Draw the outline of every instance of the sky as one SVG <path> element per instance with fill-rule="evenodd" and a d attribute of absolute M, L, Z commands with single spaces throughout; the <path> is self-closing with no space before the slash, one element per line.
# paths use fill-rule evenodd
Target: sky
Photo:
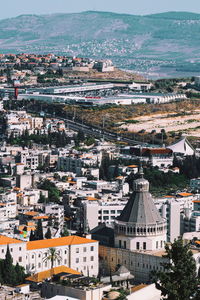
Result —
<path fill-rule="evenodd" d="M 6 18 L 13 17 L 23 14 L 42 14 L 61 13 L 65 13 L 78 12 L 90 10 L 103 11 L 109 11 L 121 13 L 138 14 L 142 15 L 147 14 L 163 12 L 168 11 L 188 11 L 193 12 L 200 13 L 200 0 L 157 0 L 122 0 L 124 1 L 116 0 L 50 0 L 1 0 L 0 19 Z"/>

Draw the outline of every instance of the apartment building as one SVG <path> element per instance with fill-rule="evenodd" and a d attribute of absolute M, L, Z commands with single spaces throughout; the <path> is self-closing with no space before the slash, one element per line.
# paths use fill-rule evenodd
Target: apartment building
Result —
<path fill-rule="evenodd" d="M 75 205 L 72 209 L 76 212 L 77 210 L 77 216 L 79 216 L 79 214 L 78 210 L 82 209 L 81 210 L 80 214 L 87 223 L 88 228 L 91 230 L 99 225 L 103 223 L 107 225 L 109 225 L 113 224 L 115 220 L 121 213 L 126 203 L 126 201 L 119 201 L 107 203 L 100 200 L 98 200 L 92 197 L 87 197 L 88 200 L 83 200 L 82 203 L 83 206 L 79 206 L 75 207 Z"/>
<path fill-rule="evenodd" d="M 59 225 L 59 228 L 61 231 L 64 225 L 64 207 L 63 205 L 53 204 L 46 204 L 45 207 L 45 214 L 50 215 L 51 215 L 53 219 L 57 221 Z"/>

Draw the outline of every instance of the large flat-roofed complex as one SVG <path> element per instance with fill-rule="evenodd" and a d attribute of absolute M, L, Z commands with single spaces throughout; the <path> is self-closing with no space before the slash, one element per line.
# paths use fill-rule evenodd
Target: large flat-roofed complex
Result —
<path fill-rule="evenodd" d="M 56 94 L 41 94 L 36 92 L 34 93 L 20 94 L 18 99 L 34 99 L 39 101 L 52 102 L 71 103 L 75 104 L 94 105 L 106 105 L 110 104 L 115 105 L 128 105 L 144 103 L 150 103 L 157 104 L 183 100 L 187 98 L 185 94 L 156 94 L 146 93 L 142 94 L 138 93 L 132 94 L 120 95 L 104 97 L 87 96 L 83 96 Z"/>

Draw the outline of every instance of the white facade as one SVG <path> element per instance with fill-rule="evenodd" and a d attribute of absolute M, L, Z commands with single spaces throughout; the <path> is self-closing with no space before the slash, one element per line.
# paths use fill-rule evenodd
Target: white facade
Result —
<path fill-rule="evenodd" d="M 55 218 L 59 225 L 59 228 L 62 229 L 64 225 L 64 206 L 56 204 L 46 204 L 45 207 L 45 214 L 50 215 L 54 218 Z"/>
<path fill-rule="evenodd" d="M 84 201 L 83 203 L 84 207 L 85 217 L 87 221 L 88 225 L 90 229 L 91 230 L 97 226 L 103 223 L 109 225 L 113 224 L 115 220 L 121 213 L 126 203 L 121 201 L 108 203 L 99 201 Z"/>
<path fill-rule="evenodd" d="M 167 201 L 169 200 L 164 201 L 162 200 L 163 201 L 158 202 L 160 201 L 155 202 L 155 204 L 160 213 L 162 217 L 166 219 L 167 223 L 167 241 L 173 243 L 175 239 L 177 239 L 180 235 L 180 222 L 181 218 L 180 213 L 180 204 L 178 201 L 172 200 Z"/>
<path fill-rule="evenodd" d="M 6 252 L 8 243 L 9 245 L 10 252 L 13 258 L 13 262 L 14 264 L 18 263 L 25 268 L 26 272 L 34 274 L 51 268 L 51 262 L 44 259 L 48 256 L 49 248 L 55 248 L 61 259 L 54 262 L 54 267 L 64 265 L 80 272 L 87 276 L 89 271 L 90 276 L 98 276 L 98 242 L 88 239 L 73 236 L 55 239 L 27 242 L 20 241 L 13 239 L 8 238 L 4 236 L 0 236 L 0 259 L 4 259 Z"/>

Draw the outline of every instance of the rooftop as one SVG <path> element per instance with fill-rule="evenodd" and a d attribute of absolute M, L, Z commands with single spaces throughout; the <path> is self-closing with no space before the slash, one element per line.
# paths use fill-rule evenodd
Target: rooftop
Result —
<path fill-rule="evenodd" d="M 2 235 L 0 235 L 0 245 L 5 245 L 19 243 L 24 243 L 22 241 L 12 238 Z"/>
<path fill-rule="evenodd" d="M 77 271 L 72 269 L 65 266 L 59 266 L 48 270 L 41 272 L 38 273 L 33 275 L 26 278 L 26 280 L 39 283 L 40 282 L 44 281 L 44 280 L 52 277 L 52 275 L 56 275 L 62 273 L 64 273 L 76 275 L 80 275 L 81 273 Z"/>
<path fill-rule="evenodd" d="M 64 237 L 52 239 L 41 240 L 31 241 L 27 242 L 27 250 L 32 250 L 36 249 L 49 248 L 61 246 L 74 245 L 84 244 L 93 243 L 97 242 L 97 241 L 84 238 L 77 236 L 67 236 L 69 237 Z"/>

